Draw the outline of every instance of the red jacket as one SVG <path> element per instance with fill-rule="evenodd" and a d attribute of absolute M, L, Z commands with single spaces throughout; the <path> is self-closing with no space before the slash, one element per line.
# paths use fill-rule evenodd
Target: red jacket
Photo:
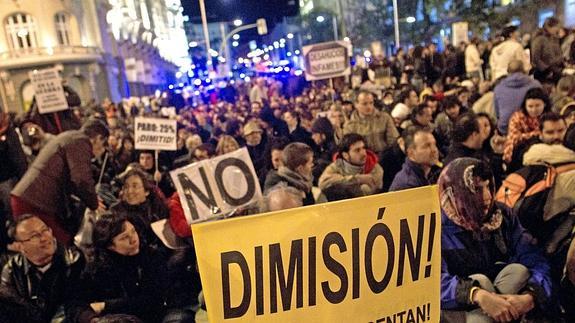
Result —
<path fill-rule="evenodd" d="M 169 215 L 169 223 L 172 229 L 177 236 L 183 238 L 193 237 L 192 236 L 191 226 L 187 222 L 180 198 L 177 192 L 175 192 L 168 201 Z"/>

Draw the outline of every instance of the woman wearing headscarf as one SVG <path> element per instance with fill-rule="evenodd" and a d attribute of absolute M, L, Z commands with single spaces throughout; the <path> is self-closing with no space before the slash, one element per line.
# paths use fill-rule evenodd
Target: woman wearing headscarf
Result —
<path fill-rule="evenodd" d="M 493 195 L 495 191 L 492 172 L 487 164 L 472 158 L 461 158 L 453 161 L 444 169 L 438 181 L 442 214 L 442 259 L 441 294 L 442 322 L 506 322 L 530 318 L 540 314 L 549 306 L 551 293 L 551 281 L 548 262 L 536 246 L 533 237 L 522 228 L 516 216 L 502 205 L 494 202 Z"/>

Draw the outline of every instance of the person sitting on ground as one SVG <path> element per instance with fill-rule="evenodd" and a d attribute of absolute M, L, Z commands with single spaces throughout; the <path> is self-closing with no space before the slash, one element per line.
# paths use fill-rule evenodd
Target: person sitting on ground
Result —
<path fill-rule="evenodd" d="M 330 201 L 337 200 L 344 198 L 350 198 L 374 194 L 381 190 L 383 183 L 383 170 L 378 163 L 377 156 L 371 151 L 366 149 L 365 139 L 361 135 L 355 134 L 346 134 L 342 139 L 335 157 L 335 161 L 330 164 L 322 174 L 319 180 L 319 187 Z"/>
<path fill-rule="evenodd" d="M 448 149 L 451 143 L 451 132 L 458 117 L 465 112 L 462 108 L 461 105 L 456 96 L 446 96 L 442 103 L 443 107 L 443 111 L 436 116 L 435 123 L 436 126 L 434 132 L 437 141 L 437 145 L 443 156 L 447 155 Z"/>
<path fill-rule="evenodd" d="M 397 140 L 396 144 L 389 147 L 380 154 L 379 159 L 379 163 L 384 171 L 382 192 L 388 192 L 391 185 L 397 173 L 399 173 L 401 170 L 406 158 L 405 151 L 404 138 L 409 132 L 404 130 L 401 135 Z M 407 129 L 416 129 L 411 127 Z"/>
<path fill-rule="evenodd" d="M 123 176 L 123 185 L 120 194 L 120 201 L 109 209 L 116 213 L 125 215 L 128 219 L 136 228 L 143 243 L 157 249 L 164 249 L 162 244 L 154 233 L 151 228 L 152 223 L 168 217 L 169 211 L 164 197 L 150 180 L 146 173 L 136 168 L 126 172 Z"/>
<path fill-rule="evenodd" d="M 560 113 L 563 107 L 567 104 L 574 101 L 575 89 L 575 76 L 569 75 L 561 78 L 556 86 L 555 92 L 551 94 L 550 98 L 553 112 Z"/>
<path fill-rule="evenodd" d="M 283 150 L 282 155 L 283 165 L 279 167 L 278 171 L 273 173 L 269 173 L 264 184 L 264 193 L 272 187 L 281 182 L 285 182 L 289 186 L 294 187 L 300 191 L 305 205 L 311 205 L 315 204 L 315 200 L 311 190 L 313 178 L 312 172 L 314 163 L 313 156 L 313 150 L 306 144 L 297 142 L 287 145 Z"/>
<path fill-rule="evenodd" d="M 439 153 L 434 136 L 429 130 L 414 127 L 406 129 L 407 133 L 403 138 L 407 158 L 403 164 L 401 171 L 397 173 L 390 187 L 389 191 L 395 191 L 435 184 L 439 171 Z"/>
<path fill-rule="evenodd" d="M 508 165 L 508 171 L 512 172 L 516 170 L 520 167 L 522 161 L 519 156 L 517 150 L 530 140 L 539 136 L 541 132 L 539 117 L 550 110 L 549 98 L 541 88 L 535 88 L 527 91 L 520 109 L 514 113 L 510 120 L 508 133 L 504 148 L 503 159 Z"/>
<path fill-rule="evenodd" d="M 147 322 L 161 322 L 164 312 L 163 305 L 163 279 L 164 266 L 160 258 L 147 246 L 143 244 L 135 227 L 126 217 L 120 214 L 104 213 L 94 225 L 93 237 L 94 249 L 94 258 L 87 266 L 77 287 L 75 300 L 67 313 L 67 318 L 72 322 L 91 322 L 95 319 L 104 317 L 110 314 L 122 314 L 133 315 Z"/>
<path fill-rule="evenodd" d="M 315 120 L 312 125 L 312 138 L 315 144 L 313 147 L 314 153 L 314 159 L 315 163 L 313 171 L 314 178 L 314 182 L 317 181 L 327 166 L 332 162 L 333 156 L 337 149 L 337 146 L 335 142 L 334 135 L 333 126 L 327 118 L 321 117 Z"/>
<path fill-rule="evenodd" d="M 509 74 L 494 87 L 494 106 L 496 115 L 498 120 L 497 125 L 499 132 L 504 135 L 508 134 L 508 130 L 510 119 L 514 113 L 520 109 L 521 102 L 528 90 L 535 88 L 541 88 L 541 84 L 529 76 L 525 71 L 522 61 L 518 60 L 513 60 L 509 63 L 508 70 Z"/>
<path fill-rule="evenodd" d="M 222 135 L 220 138 L 216 147 L 216 154 L 217 156 L 229 153 L 239 149 L 239 145 L 238 143 L 232 136 L 228 135 Z"/>
<path fill-rule="evenodd" d="M 300 142 L 305 144 L 309 146 L 313 146 L 313 140 L 311 139 L 311 135 L 302 125 L 302 120 L 300 116 L 296 111 L 292 110 L 286 110 L 283 114 L 283 119 L 288 127 L 289 133 L 288 137 L 291 142 Z"/>
<path fill-rule="evenodd" d="M 381 112 L 375 109 L 374 102 L 374 96 L 369 92 L 362 91 L 358 95 L 356 101 L 356 109 L 351 115 L 349 119 L 344 126 L 344 134 L 352 133 L 356 133 L 364 136 L 367 146 L 377 154 L 381 152 L 386 148 L 394 144 L 399 134 L 391 116 L 385 112 Z"/>
<path fill-rule="evenodd" d="M 258 176 L 259 177 L 264 175 L 266 161 L 265 152 L 268 141 L 268 137 L 263 131 L 256 120 L 251 120 L 244 125 L 243 130 L 243 135 L 245 139 L 247 148 L 255 170 Z"/>
<path fill-rule="evenodd" d="M 300 191 L 293 187 L 287 185 L 283 183 L 279 183 L 269 189 L 264 197 L 262 212 L 269 212 L 288 209 L 295 208 L 303 206 L 303 201 L 302 196 Z"/>
<path fill-rule="evenodd" d="M 64 315 L 64 306 L 73 298 L 72 288 L 77 284 L 85 264 L 84 258 L 81 252 L 73 247 L 66 247 L 57 243 L 49 226 L 36 215 L 26 214 L 16 219 L 9 229 L 9 236 L 14 241 L 13 246 L 20 252 L 10 259 L 2 271 L 0 286 L 0 322 L 48 322 L 57 317 L 61 319 Z"/>
<path fill-rule="evenodd" d="M 479 124 L 477 116 L 472 113 L 465 113 L 458 118 L 452 131 L 452 142 L 447 156 L 443 161 L 444 165 L 448 165 L 449 163 L 457 158 L 466 157 L 476 158 L 481 160 L 488 161 L 484 157 L 482 153 L 483 138 L 480 132 Z"/>
<path fill-rule="evenodd" d="M 508 322 L 518 320 L 530 323 L 532 318 L 544 315 L 549 308 L 552 286 L 548 262 L 534 243 L 534 239 L 520 224 L 516 216 L 502 204 L 494 203 L 494 188 L 493 177 L 488 165 L 472 157 L 453 160 L 442 172 L 438 182 L 442 212 L 442 258 L 441 281 L 441 310 L 442 322 Z"/>
<path fill-rule="evenodd" d="M 413 108 L 409 119 L 402 123 L 401 127 L 404 129 L 413 126 L 421 128 L 425 128 L 432 131 L 434 130 L 435 126 L 433 123 L 433 112 L 431 107 L 425 104 L 421 104 Z"/>

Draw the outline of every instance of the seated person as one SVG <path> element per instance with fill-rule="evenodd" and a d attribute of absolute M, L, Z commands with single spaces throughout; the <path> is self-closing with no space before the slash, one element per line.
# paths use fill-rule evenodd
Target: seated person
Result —
<path fill-rule="evenodd" d="M 149 245 L 156 249 L 163 248 L 162 244 L 153 232 L 151 228 L 151 224 L 156 221 L 167 218 L 169 214 L 168 206 L 164 198 L 159 191 L 149 179 L 146 173 L 136 168 L 134 168 L 125 173 L 123 177 L 123 184 L 120 196 L 120 201 L 111 207 L 111 212 L 125 214 L 130 222 L 134 224 L 140 235 L 140 238 L 145 245 Z"/>
<path fill-rule="evenodd" d="M 17 218 L 9 230 L 9 236 L 14 240 L 14 244 L 19 253 L 10 259 L 3 269 L 0 284 L 0 322 L 47 322 L 56 316 L 63 316 L 63 310 L 62 306 L 70 300 L 72 294 L 71 287 L 77 283 L 85 264 L 84 256 L 75 248 L 58 245 L 52 233 L 52 229 L 45 224 L 41 219 L 33 215 L 27 214 Z"/>
<path fill-rule="evenodd" d="M 270 172 L 267 177 L 264 186 L 264 195 L 272 187 L 282 182 L 299 190 L 303 198 L 303 205 L 312 205 L 316 203 L 312 191 L 312 185 L 313 177 L 312 173 L 314 161 L 313 156 L 313 150 L 306 144 L 299 142 L 294 142 L 285 147 L 282 154 L 283 165 L 279 167 L 277 172 Z"/>
<path fill-rule="evenodd" d="M 441 294 L 442 322 L 508 322 L 518 320 L 525 322 L 547 310 L 551 295 L 551 280 L 549 266 L 546 259 L 534 243 L 534 238 L 523 229 L 515 215 L 507 208 L 500 204 L 494 202 L 493 195 L 495 191 L 492 173 L 487 164 L 472 158 L 461 158 L 453 161 L 443 170 L 438 182 L 442 212 L 442 259 Z"/>
<path fill-rule="evenodd" d="M 302 197 L 300 193 L 296 188 L 288 186 L 284 183 L 280 183 L 275 186 L 270 188 L 267 193 L 264 197 L 263 204 L 261 207 L 261 212 L 269 212 L 288 209 L 293 208 L 301 207 L 303 205 L 303 201 Z"/>
<path fill-rule="evenodd" d="M 319 187 L 330 201 L 341 199 L 334 195 L 339 195 L 343 192 L 349 193 L 347 198 L 369 195 L 379 192 L 383 184 L 383 170 L 378 163 L 376 155 L 371 151 L 366 149 L 366 145 L 364 137 L 358 134 L 353 134 L 344 135 L 338 148 L 335 161 L 330 164 L 322 174 L 319 180 Z"/>
<path fill-rule="evenodd" d="M 88 264 L 76 291 L 76 297 L 67 314 L 67 318 L 73 322 L 92 322 L 93 319 L 103 317 L 110 314 L 122 314 L 133 315 L 146 322 L 161 322 L 163 315 L 162 275 L 164 267 L 153 250 L 142 244 L 134 226 L 124 215 L 111 213 L 104 213 L 95 224 L 93 234 L 94 258 Z"/>
<path fill-rule="evenodd" d="M 396 191 L 430 185 L 434 184 L 438 175 L 440 169 L 438 165 L 439 154 L 435 139 L 432 133 L 428 130 L 422 128 L 410 127 L 404 131 L 408 133 L 402 136 L 407 157 L 400 172 L 397 173 L 390 187 L 389 191 Z"/>

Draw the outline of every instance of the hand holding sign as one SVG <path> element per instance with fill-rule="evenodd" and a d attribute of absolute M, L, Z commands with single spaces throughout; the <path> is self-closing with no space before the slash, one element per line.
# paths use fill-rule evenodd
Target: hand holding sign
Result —
<path fill-rule="evenodd" d="M 181 200 L 186 217 L 189 224 L 210 220 L 234 211 L 238 208 L 251 204 L 260 200 L 262 196 L 260 186 L 248 152 L 246 148 L 242 148 L 230 153 L 210 159 L 201 161 L 179 169 L 172 171 L 171 175 Z"/>

